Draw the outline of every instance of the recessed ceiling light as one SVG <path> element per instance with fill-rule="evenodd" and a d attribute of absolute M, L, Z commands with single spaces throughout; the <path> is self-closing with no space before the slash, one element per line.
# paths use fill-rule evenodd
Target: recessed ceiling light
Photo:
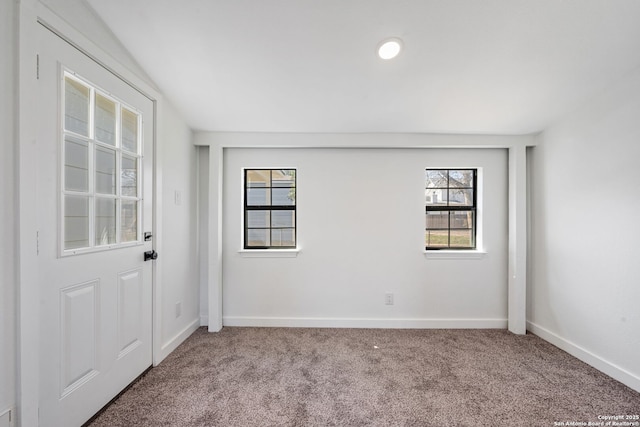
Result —
<path fill-rule="evenodd" d="M 378 51 L 378 56 L 384 60 L 388 60 L 396 57 L 400 52 L 402 48 L 402 41 L 398 38 L 391 38 L 384 40 L 379 44 Z"/>

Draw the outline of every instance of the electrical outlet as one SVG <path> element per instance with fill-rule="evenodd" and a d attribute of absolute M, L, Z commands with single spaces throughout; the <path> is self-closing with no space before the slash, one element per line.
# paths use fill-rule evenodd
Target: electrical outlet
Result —
<path fill-rule="evenodd" d="M 181 302 L 177 302 L 175 308 L 176 318 L 180 317 L 181 313 Z"/>
<path fill-rule="evenodd" d="M 389 292 L 387 293 L 385 293 L 385 305 L 393 305 L 394 303 L 394 294 Z"/>

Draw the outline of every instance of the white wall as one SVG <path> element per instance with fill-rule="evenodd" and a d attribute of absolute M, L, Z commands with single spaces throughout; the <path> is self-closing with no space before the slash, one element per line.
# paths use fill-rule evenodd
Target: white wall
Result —
<path fill-rule="evenodd" d="M 581 109 L 546 131 L 540 136 L 540 145 L 532 150 L 531 163 L 533 180 L 531 184 L 532 204 L 531 263 L 528 317 L 531 330 L 589 363 L 640 391 L 640 272 L 638 265 L 640 230 L 640 73 L 640 68 L 624 80 L 592 100 Z"/>
<path fill-rule="evenodd" d="M 0 145 L 0 199 L 3 205 L 0 209 L 0 414 L 15 405 L 16 399 L 15 377 L 16 367 L 15 359 L 16 345 L 16 301 L 17 287 L 16 283 L 15 220 L 15 156 L 16 139 L 15 126 L 17 117 L 15 113 L 17 80 L 15 71 L 16 63 L 16 6 L 14 1 L 1 1 L 0 6 L 0 83 L 0 134 L 2 138 Z"/>
<path fill-rule="evenodd" d="M 152 81 L 136 61 L 115 37 L 109 28 L 105 25 L 102 22 L 84 0 L 37 0 L 44 5 L 82 34 L 86 36 L 114 59 L 148 83 L 154 85 Z"/>
<path fill-rule="evenodd" d="M 228 148 L 224 150 L 223 275 L 223 318 L 226 325 L 356 326 L 417 327 L 506 327 L 507 306 L 507 154 L 505 149 L 260 149 Z M 424 252 L 424 172 L 425 167 L 478 167 L 483 169 L 483 215 L 484 247 L 488 252 L 483 259 L 445 260 L 426 259 Z M 247 258 L 238 253 L 242 243 L 242 171 L 243 167 L 297 167 L 297 187 L 298 241 L 301 251 L 296 258 Z M 394 292 L 395 305 L 384 305 L 385 292 Z"/>
<path fill-rule="evenodd" d="M 161 273 L 161 339 L 164 356 L 170 352 L 200 324 L 199 313 L 199 288 L 197 222 L 197 167 L 196 148 L 192 143 L 192 133 L 179 114 L 166 102 L 159 117 L 161 138 L 163 142 L 160 148 L 162 152 L 157 174 L 161 175 L 162 185 L 162 227 L 159 233 L 162 240 L 162 246 L 157 263 Z"/>

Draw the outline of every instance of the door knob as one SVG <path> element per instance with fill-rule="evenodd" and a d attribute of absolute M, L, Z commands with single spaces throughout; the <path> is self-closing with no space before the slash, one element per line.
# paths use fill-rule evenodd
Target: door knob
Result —
<path fill-rule="evenodd" d="M 156 260 L 158 257 L 158 253 L 154 250 L 150 250 L 152 251 L 148 251 L 144 252 L 144 261 L 152 260 Z"/>

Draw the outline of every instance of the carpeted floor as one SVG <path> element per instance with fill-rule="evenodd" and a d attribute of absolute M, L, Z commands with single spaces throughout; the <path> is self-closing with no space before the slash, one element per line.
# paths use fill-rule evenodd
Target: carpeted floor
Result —
<path fill-rule="evenodd" d="M 599 422 L 598 416 L 640 414 L 640 394 L 601 373 L 533 335 L 517 336 L 502 330 L 403 330 L 261 328 L 224 328 L 220 333 L 211 334 L 201 327 L 163 362 L 144 376 L 94 420 L 91 427 L 142 426 L 415 426 L 557 426 L 563 423 Z"/>

